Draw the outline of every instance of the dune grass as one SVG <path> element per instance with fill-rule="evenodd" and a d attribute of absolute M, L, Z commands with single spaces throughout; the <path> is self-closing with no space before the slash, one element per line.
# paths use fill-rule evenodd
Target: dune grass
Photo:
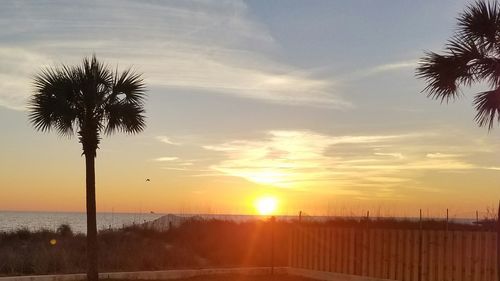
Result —
<path fill-rule="evenodd" d="M 271 265 L 271 229 L 269 223 L 261 221 L 240 223 L 213 220 L 209 221 L 192 221 L 164 232 L 136 226 L 115 230 L 103 230 L 98 234 L 99 252 L 99 271 L 105 272 L 205 268 L 217 267 L 266 266 Z M 85 234 L 75 234 L 66 226 L 56 231 L 43 230 L 31 231 L 24 229 L 0 234 L 0 276 L 72 273 L 85 272 L 86 249 Z M 286 265 L 288 244 L 286 223 L 277 223 L 274 229 L 274 266 Z"/>
<path fill-rule="evenodd" d="M 274 266 L 286 266 L 288 262 L 289 236 L 294 227 L 345 227 L 361 229 L 377 229 L 384 228 L 409 229 L 460 230 L 494 230 L 495 224 L 493 219 L 486 224 L 478 225 L 447 223 L 441 220 L 427 220 L 421 223 L 417 221 L 388 219 L 361 220 L 357 219 L 336 219 L 324 222 L 314 222 L 305 220 L 300 223 L 276 221 L 273 228 L 268 221 L 235 222 L 231 221 L 198 219 L 186 222 L 167 231 L 159 231 L 139 226 L 127 227 L 116 230 L 103 230 L 98 235 L 100 252 L 99 261 L 99 271 L 104 272 L 162 270 L 224 267 L 271 266 L 271 228 L 274 229 Z M 85 272 L 86 248 L 85 235 L 72 233 L 70 226 L 62 226 L 56 231 L 43 230 L 35 231 L 21 229 L 16 231 L 0 233 L 0 276 L 77 273 Z"/>

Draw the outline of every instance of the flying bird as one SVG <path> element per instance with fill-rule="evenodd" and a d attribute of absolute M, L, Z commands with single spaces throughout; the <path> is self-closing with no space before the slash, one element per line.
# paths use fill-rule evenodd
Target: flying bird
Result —
<path fill-rule="evenodd" d="M 146 182 L 150 182 L 150 179 L 148 178 L 147 177 Z"/>

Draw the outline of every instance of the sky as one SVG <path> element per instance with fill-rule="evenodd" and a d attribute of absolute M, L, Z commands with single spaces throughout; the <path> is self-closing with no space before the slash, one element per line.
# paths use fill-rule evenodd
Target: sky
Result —
<path fill-rule="evenodd" d="M 125 69 L 130 67 L 143 74 L 148 89 L 146 131 L 137 135 L 112 135 L 102 141 L 96 161 L 97 210 L 102 212 L 213 213 L 253 214 L 256 199 L 267 196 L 277 198 L 278 214 L 359 215 L 369 210 L 372 214 L 391 216 L 416 216 L 421 208 L 427 216 L 442 216 L 448 207 L 454 217 L 472 216 L 477 209 L 483 215 L 495 208 L 500 196 L 500 142 L 499 127 L 490 131 L 475 124 L 471 97 L 483 87 L 464 88 L 462 98 L 444 105 L 421 94 L 425 82 L 415 79 L 415 69 L 425 50 L 440 51 L 456 28 L 456 18 L 468 1 L 263 1 L 231 1 L 211 0 L 189 1 L 1 1 L 0 15 L 0 210 L 29 211 L 85 211 L 85 173 L 81 147 L 76 138 L 36 132 L 27 120 L 27 101 L 33 92 L 31 81 L 35 74 L 46 67 L 79 64 L 83 57 L 94 54 L 114 68 Z"/>

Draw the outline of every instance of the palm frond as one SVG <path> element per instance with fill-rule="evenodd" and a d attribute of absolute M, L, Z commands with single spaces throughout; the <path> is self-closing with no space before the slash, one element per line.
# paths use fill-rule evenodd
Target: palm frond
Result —
<path fill-rule="evenodd" d="M 458 16 L 458 29 L 456 33 L 447 43 L 443 55 L 428 51 L 421 60 L 416 72 L 417 77 L 425 80 L 426 86 L 423 91 L 428 93 L 429 97 L 443 101 L 448 101 L 457 97 L 461 86 L 470 86 L 474 83 L 487 82 L 493 90 L 480 93 L 474 98 L 474 105 L 477 111 L 475 119 L 480 126 L 486 126 L 491 129 L 495 120 L 500 121 L 500 9 L 500 5 L 495 1 L 479 0 L 467 7 L 465 11 Z"/>
<path fill-rule="evenodd" d="M 466 40 L 457 36 L 453 36 L 453 37 L 449 39 L 445 46 L 445 53 L 450 56 L 458 58 L 466 62 L 485 56 L 485 52 L 484 49 L 477 45 L 474 41 L 470 40 Z"/>
<path fill-rule="evenodd" d="M 462 85 L 471 86 L 472 83 L 481 80 L 487 80 L 491 86 L 495 88 L 500 85 L 500 61 L 497 57 L 493 56 L 492 52 L 488 52 L 485 48 L 479 46 L 473 41 L 467 41 L 461 38 L 455 36 L 450 40 L 446 46 L 446 52 L 449 56 L 453 56 L 457 61 L 461 61 L 462 69 L 457 69 L 457 71 L 462 71 L 464 75 L 460 77 L 459 81 Z"/>
<path fill-rule="evenodd" d="M 134 73 L 131 69 L 127 69 L 119 75 L 117 71 L 115 74 L 112 90 L 104 105 L 104 114 L 107 124 L 104 130 L 107 135 L 111 134 L 117 131 L 134 134 L 140 132 L 145 128 L 145 118 L 143 106 L 146 97 L 145 92 L 145 85 L 140 73 Z"/>
<path fill-rule="evenodd" d="M 107 124 L 105 128 L 105 133 L 108 135 L 118 131 L 121 132 L 134 134 L 138 133 L 144 130 L 145 126 L 145 118 L 144 111 L 143 107 L 133 103 L 125 101 L 122 101 L 117 103 L 111 104 L 106 105 L 106 115 Z"/>
<path fill-rule="evenodd" d="M 495 57 L 482 57 L 484 58 L 477 59 L 474 63 L 476 75 L 479 79 L 483 80 L 487 80 L 491 87 L 497 88 L 496 87 L 500 86 L 500 59 Z"/>
<path fill-rule="evenodd" d="M 458 16 L 458 30 L 456 34 L 466 40 L 471 40 L 483 47 L 490 49 L 494 47 L 497 43 L 498 34 L 497 34 L 500 21 L 500 12 L 499 7 L 496 1 L 492 2 L 482 1 L 477 1 L 473 4 L 469 5 L 463 13 Z"/>
<path fill-rule="evenodd" d="M 67 78 L 71 72 L 69 68 L 58 68 L 46 69 L 34 77 L 33 84 L 35 88 L 35 93 L 29 101 L 29 119 L 36 129 L 42 131 L 49 131 L 53 128 L 57 130 L 61 135 L 73 135 L 73 127 L 77 121 L 74 91 L 74 86 L 71 80 Z"/>
<path fill-rule="evenodd" d="M 144 81 L 141 76 L 141 74 L 135 73 L 130 69 L 123 71 L 121 75 L 116 77 L 113 87 L 112 94 L 114 97 L 118 96 L 122 94 L 127 102 L 132 103 L 138 105 L 143 105 L 145 98 L 145 86 Z"/>
<path fill-rule="evenodd" d="M 427 52 L 425 57 L 421 58 L 416 73 L 417 77 L 425 80 L 427 85 L 423 91 L 428 93 L 428 97 L 435 99 L 441 100 L 441 102 L 456 99 L 459 95 L 459 89 L 460 83 L 468 83 L 474 78 L 465 60 L 452 55 L 442 55 L 432 52 Z"/>
<path fill-rule="evenodd" d="M 474 100 L 474 104 L 477 111 L 477 113 L 475 117 L 475 121 L 481 126 L 487 126 L 490 131 L 492 129 L 495 121 L 500 121 L 500 88 L 490 91 L 483 92 L 477 95 Z"/>
<path fill-rule="evenodd" d="M 94 110 L 98 104 L 105 100 L 111 89 L 113 84 L 113 73 L 108 66 L 97 60 L 96 56 L 94 55 L 90 58 L 84 58 L 81 66 L 78 66 L 76 70 L 78 78 L 79 87 L 84 95 L 83 99 L 89 114 L 97 114 Z"/>

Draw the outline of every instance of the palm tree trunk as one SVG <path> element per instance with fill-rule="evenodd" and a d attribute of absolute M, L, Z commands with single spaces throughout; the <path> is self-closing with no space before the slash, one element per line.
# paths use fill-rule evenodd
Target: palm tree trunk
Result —
<path fill-rule="evenodd" d="M 96 216 L 95 181 L 95 154 L 89 153 L 85 153 L 86 167 L 86 203 L 87 225 L 87 281 L 98 281 L 98 252 L 97 235 Z"/>

